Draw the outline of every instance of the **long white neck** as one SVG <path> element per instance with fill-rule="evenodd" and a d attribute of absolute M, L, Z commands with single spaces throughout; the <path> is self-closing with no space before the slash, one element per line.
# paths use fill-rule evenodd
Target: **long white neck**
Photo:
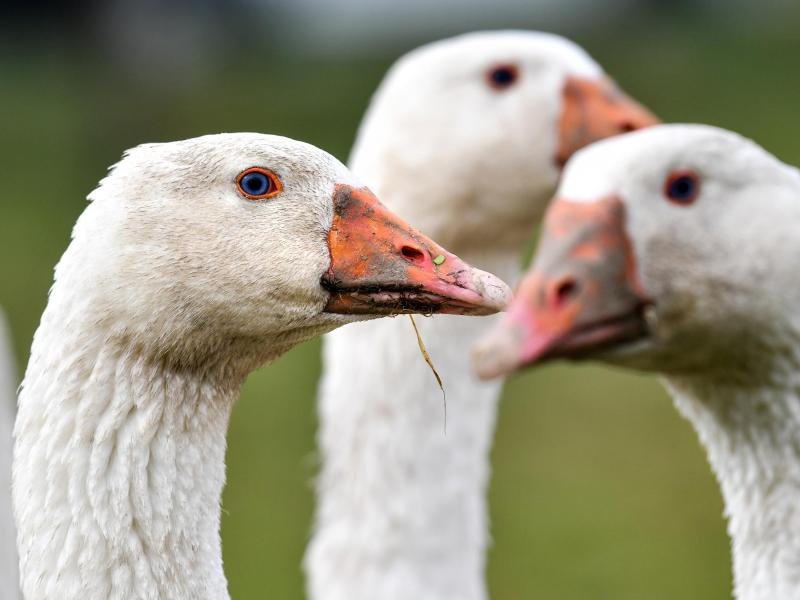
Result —
<path fill-rule="evenodd" d="M 141 598 L 219 600 L 228 598 L 220 548 L 220 496 L 225 477 L 225 438 L 229 415 L 241 381 L 175 368 L 130 346 L 124 339 L 98 331 L 89 313 L 53 309 L 53 297 L 36 335 L 20 401 L 16 430 L 13 500 L 18 527 L 22 588 L 28 600 L 51 598 L 62 600 L 93 598 L 120 599 Z"/>
<path fill-rule="evenodd" d="M 734 563 L 735 596 L 739 600 L 795 600 L 800 597 L 800 378 L 800 364 L 795 358 L 790 365 L 778 370 L 759 385 L 738 384 L 733 380 L 669 378 L 666 382 L 674 395 L 677 407 L 693 424 L 707 450 L 709 460 L 720 484 L 725 504 Z"/>
<path fill-rule="evenodd" d="M 451 315 L 416 319 L 429 352 L 443 380 L 447 396 L 447 429 L 445 434 L 442 396 L 421 354 L 407 316 L 349 325 L 324 337 L 324 375 L 320 390 L 318 439 L 323 467 L 317 484 L 318 496 L 315 530 L 305 558 L 309 596 L 314 600 L 456 600 L 479 600 L 487 596 L 484 574 L 486 549 L 489 541 L 486 491 L 490 474 L 489 459 L 501 382 L 481 383 L 470 374 L 469 347 L 492 323 L 495 318 L 467 319 Z M 464 258 L 511 282 L 518 272 L 518 258 L 513 251 L 493 256 L 468 256 Z"/>
<path fill-rule="evenodd" d="M 18 570 L 18 563 L 15 540 L 16 536 L 12 517 L 11 498 L 11 479 L 12 433 L 14 417 L 16 379 L 15 364 L 9 338 L 2 313 L 0 313 L 0 598 L 12 600 L 19 597 Z"/>

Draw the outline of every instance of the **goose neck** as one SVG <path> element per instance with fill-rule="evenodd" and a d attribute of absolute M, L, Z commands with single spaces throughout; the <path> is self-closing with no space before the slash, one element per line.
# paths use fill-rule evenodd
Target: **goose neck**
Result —
<path fill-rule="evenodd" d="M 216 372 L 178 368 L 122 342 L 84 331 L 55 336 L 46 312 L 35 342 L 21 397 L 15 434 L 14 505 L 18 528 L 22 585 L 26 598 L 97 598 L 228 599 L 227 584 L 223 573 L 219 532 L 221 494 L 225 476 L 225 437 L 230 413 L 241 379 L 229 381 Z"/>
<path fill-rule="evenodd" d="M 800 575 L 800 519 L 798 509 L 800 494 L 800 382 L 795 370 L 782 370 L 770 377 L 768 383 L 751 385 L 725 380 L 670 378 L 667 382 L 675 397 L 677 407 L 691 421 L 707 451 L 709 461 L 721 487 L 732 545 L 735 591 L 737 600 L 788 600 L 796 597 Z"/>

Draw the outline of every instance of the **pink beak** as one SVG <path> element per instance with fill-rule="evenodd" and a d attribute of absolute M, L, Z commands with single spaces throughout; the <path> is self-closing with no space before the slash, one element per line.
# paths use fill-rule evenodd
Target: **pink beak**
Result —
<path fill-rule="evenodd" d="M 474 354 L 476 371 L 483 379 L 503 376 L 522 368 L 557 358 L 584 358 L 603 348 L 637 339 L 647 334 L 642 312 L 648 303 L 638 282 L 633 250 L 624 227 L 625 216 L 623 203 L 617 198 L 613 197 L 594 202 L 575 202 L 559 199 L 552 204 L 546 217 L 544 233 L 533 269 L 526 275 L 503 320 L 476 346 Z"/>

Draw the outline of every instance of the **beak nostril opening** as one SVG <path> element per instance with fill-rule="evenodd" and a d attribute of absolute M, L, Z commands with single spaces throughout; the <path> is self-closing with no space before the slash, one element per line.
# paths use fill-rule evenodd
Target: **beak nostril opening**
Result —
<path fill-rule="evenodd" d="M 629 121 L 625 121 L 621 123 L 618 127 L 621 133 L 628 133 L 637 130 L 637 126 L 633 122 Z"/>
<path fill-rule="evenodd" d="M 425 256 L 424 252 L 419 249 L 412 246 L 406 245 L 401 246 L 401 253 L 408 261 L 416 263 L 420 263 L 425 261 Z"/>
<path fill-rule="evenodd" d="M 574 279 L 570 278 L 563 280 L 555 287 L 553 299 L 556 307 L 561 307 L 578 294 L 580 288 L 578 284 Z"/>

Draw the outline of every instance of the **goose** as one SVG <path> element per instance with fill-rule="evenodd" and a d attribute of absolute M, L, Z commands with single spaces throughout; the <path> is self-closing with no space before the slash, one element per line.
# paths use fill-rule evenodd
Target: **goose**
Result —
<path fill-rule="evenodd" d="M 177 142 L 141 146 L 129 151 L 89 197 L 90 203 L 76 223 L 71 242 L 57 266 L 49 300 L 36 333 L 19 400 L 13 467 L 13 505 L 17 524 L 21 583 L 26 599 L 110 599 L 217 600 L 229 598 L 222 563 L 219 530 L 227 424 L 238 390 L 248 373 L 302 341 L 356 319 L 414 311 L 477 315 L 493 313 L 503 306 L 509 289 L 494 276 L 475 270 L 394 216 L 335 159 L 314 147 L 282 137 L 245 133 L 213 135 Z"/>
<path fill-rule="evenodd" d="M 497 382 L 481 383 L 470 372 L 469 348 L 488 324 L 438 317 L 420 320 L 419 328 L 446 388 L 447 418 L 446 433 L 441 396 L 415 342 L 407 318 L 357 324 L 324 337 L 323 378 L 320 386 L 318 443 L 322 468 L 317 480 L 317 506 L 313 534 L 304 558 L 308 595 L 312 600 L 477 599 L 486 598 L 485 565 L 489 537 L 486 501 L 490 451 L 500 390 Z M 361 124 L 349 165 L 392 209 L 506 281 L 516 278 L 521 249 L 555 188 L 562 162 L 578 148 L 593 140 L 655 123 L 653 115 L 622 93 L 604 74 L 600 66 L 575 44 L 557 35 L 525 31 L 475 32 L 420 47 L 400 59 L 389 71 L 372 100 Z"/>
<path fill-rule="evenodd" d="M 553 358 L 588 359 L 661 374 L 680 412 L 694 425 L 721 488 L 732 546 L 735 597 L 741 600 L 793 600 L 800 597 L 800 288 L 796 285 L 800 238 L 800 172 L 736 133 L 701 125 L 666 125 L 599 143 L 577 154 L 568 166 L 556 198 L 547 213 L 544 236 L 533 269 L 524 280 L 506 318 L 476 347 L 476 369 L 487 378 Z"/>
<path fill-rule="evenodd" d="M 0 310 L 0 541 L 0 593 L 0 598 L 11 600 L 19 597 L 18 572 L 18 561 L 14 543 L 15 531 L 12 514 L 10 489 L 11 479 L 12 435 L 16 394 L 15 390 L 16 384 L 15 363 L 8 330 L 4 314 Z"/>

